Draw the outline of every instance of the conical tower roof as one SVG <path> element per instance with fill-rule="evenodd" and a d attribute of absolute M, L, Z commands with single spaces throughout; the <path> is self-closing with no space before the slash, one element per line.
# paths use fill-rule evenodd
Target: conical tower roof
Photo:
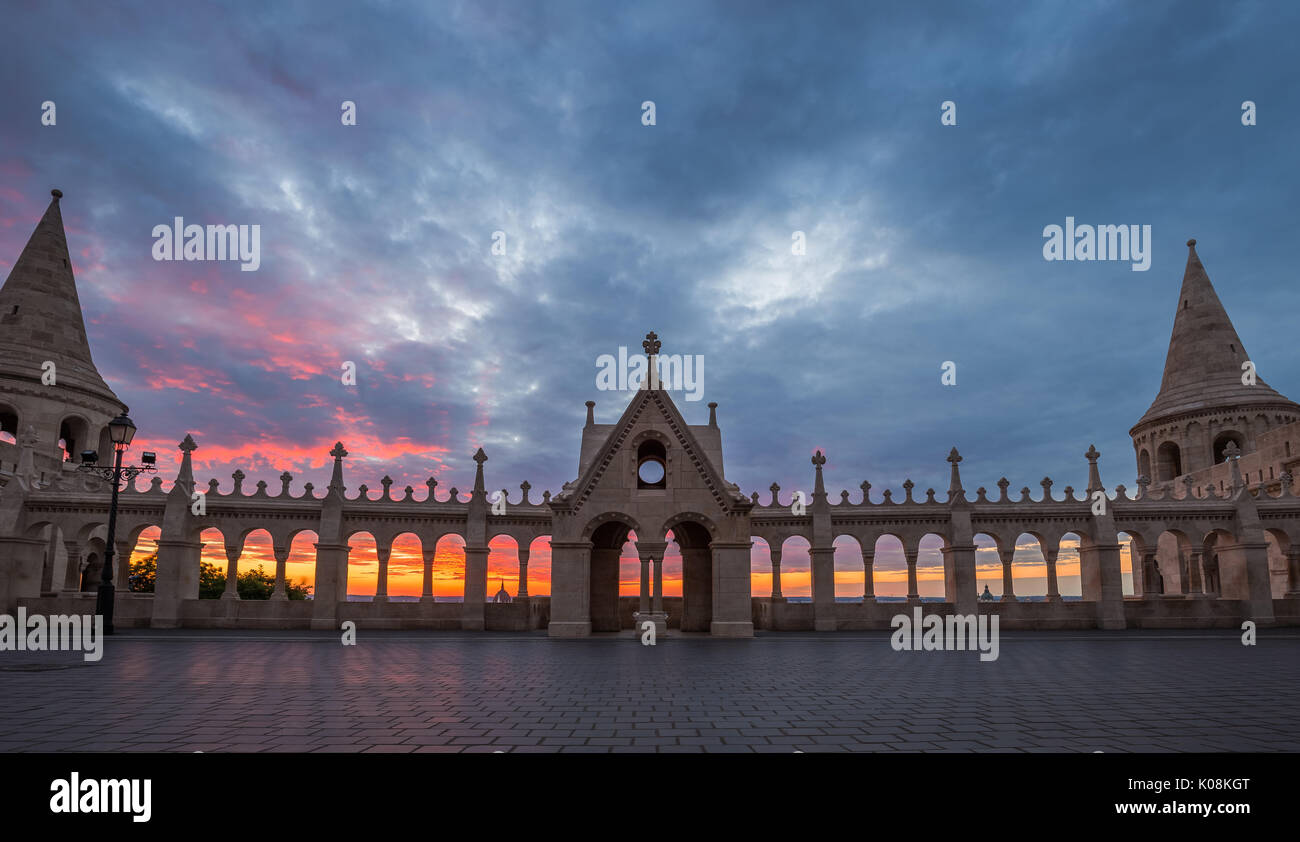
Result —
<path fill-rule="evenodd" d="M 0 375 L 40 383 L 45 361 L 55 362 L 56 387 L 79 390 L 121 406 L 120 401 L 100 375 L 92 359 L 70 260 L 60 209 L 61 190 L 53 190 L 50 204 L 0 289 Z"/>
<path fill-rule="evenodd" d="M 1278 393 L 1257 377 L 1253 386 L 1242 383 L 1243 365 L 1249 358 L 1196 252 L 1194 239 L 1188 241 L 1189 253 L 1159 393 L 1147 411 L 1133 429 L 1153 421 L 1189 412 L 1216 408 L 1276 406 L 1292 411 L 1300 411 L 1300 406 Z"/>

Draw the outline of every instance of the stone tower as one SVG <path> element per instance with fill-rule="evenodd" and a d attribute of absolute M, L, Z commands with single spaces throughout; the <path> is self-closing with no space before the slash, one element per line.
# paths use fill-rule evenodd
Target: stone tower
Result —
<path fill-rule="evenodd" d="M 1188 240 L 1189 253 L 1176 312 L 1160 389 L 1152 405 L 1130 431 L 1135 449 L 1139 476 L 1148 477 L 1157 488 L 1183 475 L 1202 472 L 1224 461 L 1224 451 L 1232 441 L 1243 455 L 1256 452 L 1260 435 L 1300 419 L 1300 407 L 1255 376 L 1248 356 L 1195 250 L 1196 240 Z"/>
<path fill-rule="evenodd" d="M 52 200 L 0 290 L 0 431 L 9 435 L 0 437 L 0 466 L 12 471 L 18 459 L 19 446 L 34 440 L 35 471 L 46 476 L 63 469 L 65 459 L 76 460 L 81 450 L 98 449 L 102 460 L 111 453 L 106 424 L 126 409 L 99 373 L 92 359 L 61 217 L 59 190 L 52 190 Z"/>

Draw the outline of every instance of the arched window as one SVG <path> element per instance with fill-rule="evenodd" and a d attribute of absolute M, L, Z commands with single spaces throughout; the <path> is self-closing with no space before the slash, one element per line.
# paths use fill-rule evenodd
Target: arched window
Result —
<path fill-rule="evenodd" d="M 6 442 L 12 444 L 16 443 L 18 430 L 18 416 L 16 410 L 7 405 L 0 405 L 0 441 Z"/>
<path fill-rule="evenodd" d="M 666 489 L 666 452 L 662 443 L 653 439 L 648 439 L 638 447 L 637 456 L 637 489 Z"/>
<path fill-rule="evenodd" d="M 1149 452 L 1144 447 L 1139 454 L 1139 474 L 1152 480 L 1151 465 L 1151 461 Z"/>
<path fill-rule="evenodd" d="M 1213 448 L 1213 460 L 1216 464 L 1226 461 L 1225 450 L 1229 442 L 1235 443 L 1239 453 L 1244 452 L 1244 438 L 1241 434 L 1234 431 L 1225 431 L 1217 436 L 1214 441 Z"/>
<path fill-rule="evenodd" d="M 88 442 L 88 423 L 83 419 L 76 416 L 69 416 L 62 421 L 59 430 L 59 444 L 63 451 L 65 460 L 76 459 L 80 451 L 94 446 Z"/>
<path fill-rule="evenodd" d="M 1163 482 L 1172 480 L 1183 474 L 1180 449 L 1176 443 L 1166 442 L 1159 446 L 1157 453 L 1157 462 L 1158 476 L 1155 481 Z"/>

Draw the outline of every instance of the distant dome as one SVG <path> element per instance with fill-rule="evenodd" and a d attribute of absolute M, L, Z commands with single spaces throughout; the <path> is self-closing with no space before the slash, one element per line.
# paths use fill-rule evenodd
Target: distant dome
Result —
<path fill-rule="evenodd" d="M 986 583 L 983 593 L 979 596 L 980 600 L 988 601 L 992 601 L 996 598 L 991 593 L 987 584 Z"/>
<path fill-rule="evenodd" d="M 512 598 L 504 588 L 503 581 L 499 583 L 499 590 L 494 596 L 492 602 L 498 604 L 504 604 L 513 602 Z"/>

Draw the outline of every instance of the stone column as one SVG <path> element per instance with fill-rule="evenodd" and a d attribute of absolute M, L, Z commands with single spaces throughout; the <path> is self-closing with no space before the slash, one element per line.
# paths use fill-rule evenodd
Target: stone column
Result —
<path fill-rule="evenodd" d="M 1016 602 L 1014 591 L 1012 565 L 1014 557 L 1015 547 L 999 551 L 1000 559 L 1002 564 L 1003 584 L 1003 593 L 1001 599 L 1004 602 Z"/>
<path fill-rule="evenodd" d="M 339 604 L 347 602 L 347 575 L 350 546 L 346 544 L 316 543 L 315 575 L 311 628 L 332 630 L 338 628 L 338 616 Z"/>
<path fill-rule="evenodd" d="M 528 566 L 530 555 L 530 549 L 527 547 L 518 549 L 519 570 L 517 595 L 515 599 L 525 599 L 529 597 L 528 586 Z"/>
<path fill-rule="evenodd" d="M 226 544 L 225 551 L 228 559 L 226 583 L 225 589 L 221 597 L 222 600 L 239 599 L 237 588 L 238 562 L 242 553 L 242 547 Z"/>
<path fill-rule="evenodd" d="M 1143 580 L 1143 596 L 1158 596 L 1163 595 L 1163 587 L 1159 570 L 1158 558 L 1156 552 L 1144 552 L 1142 556 Z"/>
<path fill-rule="evenodd" d="M 1288 586 L 1285 595 L 1289 598 L 1300 597 L 1300 547 L 1291 547 L 1286 554 L 1288 562 Z"/>
<path fill-rule="evenodd" d="M 650 609 L 650 570 L 651 560 L 649 555 L 641 554 L 640 561 L 640 579 L 639 602 L 639 612 L 643 614 L 649 613 Z"/>
<path fill-rule="evenodd" d="M 713 581 L 713 610 L 710 632 L 713 636 L 726 637 L 753 637 L 753 605 L 751 595 L 750 562 L 751 542 L 746 540 L 734 542 L 712 541 L 709 546 L 712 557 Z M 747 527 L 744 534 L 749 535 Z"/>
<path fill-rule="evenodd" d="M 462 629 L 466 630 L 483 631 L 485 626 L 485 612 L 487 581 L 487 565 L 489 550 L 487 546 L 473 547 L 465 546 L 465 582 Z"/>
<path fill-rule="evenodd" d="M 772 580 L 771 601 L 785 601 L 781 588 L 781 568 L 782 550 L 779 548 L 770 550 L 771 565 L 772 571 Z"/>
<path fill-rule="evenodd" d="M 834 545 L 809 548 L 812 585 L 812 594 L 814 613 L 814 631 L 835 631 L 837 626 L 835 602 L 834 563 Z"/>
<path fill-rule="evenodd" d="M 976 573 L 976 546 L 972 544 L 945 546 L 942 550 L 945 562 L 945 597 L 957 613 L 965 615 L 978 613 L 978 581 Z"/>
<path fill-rule="evenodd" d="M 1131 576 L 1133 587 L 1133 596 L 1140 597 L 1144 595 L 1146 591 L 1145 580 L 1145 567 L 1142 555 L 1137 552 L 1135 543 L 1129 543 L 1129 553 L 1131 568 Z"/>
<path fill-rule="evenodd" d="M 663 614 L 663 597 L 662 593 L 663 585 L 663 575 L 662 571 L 663 561 L 662 551 L 653 557 L 653 583 L 652 612 L 655 614 Z"/>
<path fill-rule="evenodd" d="M 52 585 L 55 591 L 79 591 L 81 571 L 82 548 L 76 541 L 66 541 L 65 546 L 67 557 L 62 577 L 55 575 Z"/>
<path fill-rule="evenodd" d="M 909 601 L 919 601 L 919 596 L 917 573 L 917 560 L 919 552 L 919 548 L 910 548 L 904 547 L 907 566 L 908 597 Z"/>
<path fill-rule="evenodd" d="M 378 562 L 378 568 L 376 592 L 373 602 L 388 602 L 388 579 L 389 561 L 391 554 L 391 548 L 377 545 L 376 550 Z"/>
<path fill-rule="evenodd" d="M 1180 593 L 1185 596 L 1189 595 L 1189 586 L 1190 580 L 1189 563 L 1187 555 L 1181 548 L 1177 551 L 1178 563 L 1179 567 Z"/>
<path fill-rule="evenodd" d="M 864 549 L 862 552 L 862 558 L 864 569 L 864 603 L 874 601 L 875 597 L 874 590 L 874 551 L 868 551 Z"/>
<path fill-rule="evenodd" d="M 1056 564 L 1059 552 L 1058 549 L 1044 550 L 1044 555 L 1047 573 L 1047 591 L 1046 598 L 1048 602 L 1060 602 L 1062 599 L 1058 589 L 1057 572 Z"/>
<path fill-rule="evenodd" d="M 422 550 L 423 562 L 423 582 L 421 602 L 436 602 L 433 590 L 433 566 L 436 554 L 436 547 L 432 549 L 425 548 Z"/>
<path fill-rule="evenodd" d="M 130 562 L 134 546 L 130 540 L 114 541 L 116 548 L 114 558 L 114 575 L 116 580 L 115 588 L 118 593 L 129 593 Z"/>
<path fill-rule="evenodd" d="M 591 634 L 590 605 L 590 571 L 592 543 L 588 541 L 558 541 L 553 539 L 551 543 L 552 559 L 551 606 L 551 619 L 548 629 L 548 635 L 554 637 L 585 637 Z"/>
<path fill-rule="evenodd" d="M 1190 553 L 1189 565 L 1190 571 L 1190 583 L 1188 591 L 1189 595 L 1195 597 L 1204 595 L 1202 567 L 1203 563 L 1203 552 L 1198 550 Z"/>
<path fill-rule="evenodd" d="M 289 546 L 274 545 L 273 552 L 276 562 L 275 582 L 270 600 L 287 600 L 286 567 L 290 550 Z"/>

